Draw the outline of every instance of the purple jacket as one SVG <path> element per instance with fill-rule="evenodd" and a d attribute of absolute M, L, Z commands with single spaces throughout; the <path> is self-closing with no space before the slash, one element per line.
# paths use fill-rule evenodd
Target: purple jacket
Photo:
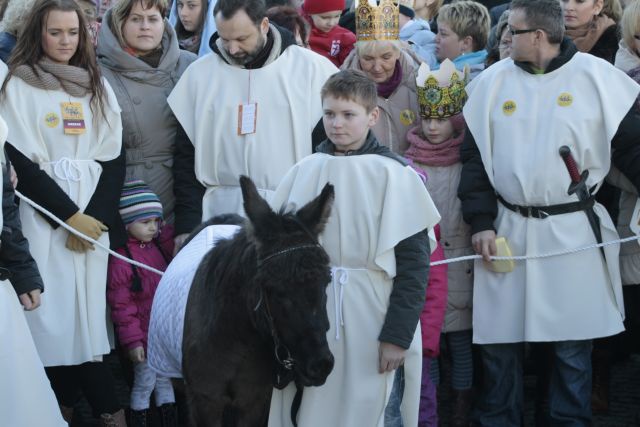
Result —
<path fill-rule="evenodd" d="M 111 316 L 116 328 L 120 344 L 128 350 L 141 346 L 146 350 L 148 330 L 153 298 L 160 280 L 161 276 L 147 270 L 136 267 L 137 273 L 141 280 L 142 291 L 136 292 L 131 290 L 134 277 L 133 265 L 112 256 L 109 260 L 108 275 L 107 299 L 111 309 Z M 174 231 L 172 225 L 165 225 L 156 240 L 148 243 L 142 243 L 130 236 L 126 244 L 134 260 L 162 271 L 166 270 L 168 264 L 163 254 L 170 260 L 172 256 L 174 247 Z M 118 248 L 117 253 L 127 256 L 124 248 Z M 161 253 L 155 241 L 161 246 Z"/>

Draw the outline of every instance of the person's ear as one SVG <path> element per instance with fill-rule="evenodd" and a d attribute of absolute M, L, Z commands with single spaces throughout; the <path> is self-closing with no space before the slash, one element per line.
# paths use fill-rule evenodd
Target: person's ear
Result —
<path fill-rule="evenodd" d="M 377 122 L 379 118 L 380 114 L 380 111 L 378 107 L 376 106 L 369 114 L 369 127 L 374 127 Z"/>
<path fill-rule="evenodd" d="M 594 9 L 594 16 L 596 16 L 600 14 L 601 13 L 604 6 L 604 0 L 595 0 Z"/>
<path fill-rule="evenodd" d="M 473 39 L 471 36 L 467 36 L 461 39 L 460 40 L 462 53 L 464 54 L 473 52 Z"/>
<path fill-rule="evenodd" d="M 268 32 L 269 28 L 269 21 L 268 17 L 264 17 L 261 22 L 260 25 L 260 30 L 263 36 L 266 36 Z"/>

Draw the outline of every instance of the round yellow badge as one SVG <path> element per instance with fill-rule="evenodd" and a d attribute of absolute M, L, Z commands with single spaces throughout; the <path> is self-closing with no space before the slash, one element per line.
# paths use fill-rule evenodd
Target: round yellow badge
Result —
<path fill-rule="evenodd" d="M 54 128 L 58 126 L 60 122 L 60 120 L 59 116 L 55 113 L 52 112 L 47 114 L 46 115 L 44 119 L 46 125 L 51 128 Z"/>
<path fill-rule="evenodd" d="M 412 124 L 415 120 L 416 117 L 414 112 L 411 110 L 407 109 L 400 112 L 400 119 L 403 125 L 408 126 Z"/>
<path fill-rule="evenodd" d="M 512 115 L 516 110 L 516 105 L 514 101 L 510 100 L 506 101 L 505 101 L 502 107 L 503 113 L 508 116 Z"/>
<path fill-rule="evenodd" d="M 573 101 L 573 98 L 571 94 L 564 92 L 559 95 L 557 99 L 557 104 L 562 107 L 567 107 L 571 105 Z"/>

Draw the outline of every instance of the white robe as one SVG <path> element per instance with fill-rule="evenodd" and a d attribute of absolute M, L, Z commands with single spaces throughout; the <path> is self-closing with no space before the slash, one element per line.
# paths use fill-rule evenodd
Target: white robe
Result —
<path fill-rule="evenodd" d="M 38 355 L 26 321 L 24 312 L 10 281 L 0 281 L 0 424 L 4 426 L 24 426 L 59 427 L 67 425 L 62 418 L 55 396 Z M 0 160 L 4 163 L 3 145 L 7 135 L 7 125 L 0 117 Z M 0 229 L 2 229 L 3 212 L 0 208 Z M 6 74 L 6 67 L 2 63 L 0 73 Z M 2 198 L 2 187 L 0 187 L 0 201 Z M 2 175 L 0 171 L 0 184 L 2 181 Z"/>
<path fill-rule="evenodd" d="M 99 161 L 113 160 L 120 155 L 122 130 L 119 104 L 105 79 L 105 112 L 108 123 L 102 118 L 94 122 L 89 105 L 90 94 L 80 99 L 61 91 L 48 91 L 32 87 L 14 75 L 7 85 L 6 95 L 0 103 L 0 113 L 11 126 L 7 139 L 18 151 L 41 167 L 83 211 L 93 195 L 102 171 Z M 24 234 L 29 241 L 31 254 L 37 263 L 47 292 L 43 294 L 41 307 L 26 315 L 40 357 L 45 366 L 74 365 L 97 360 L 110 351 L 107 323 L 106 301 L 107 253 L 99 248 L 82 253 L 73 252 L 65 248 L 68 232 L 61 227 L 55 230 L 28 203 L 20 203 L 20 216 Z M 61 102 L 77 102 L 82 104 L 86 131 L 83 135 L 64 135 Z M 98 241 L 109 247 L 108 233 L 104 233 Z"/>
<path fill-rule="evenodd" d="M 558 69 L 542 75 L 529 74 L 507 59 L 491 67 L 467 86 L 469 98 L 464 108 L 465 118 L 478 146 L 486 172 L 497 193 L 510 203 L 525 206 L 545 206 L 578 201 L 577 196 L 566 194 L 571 180 L 558 151 L 562 145 L 569 146 L 580 170 L 589 170 L 588 188 L 601 184 L 610 167 L 611 141 L 619 125 L 638 95 L 640 87 L 624 74 L 604 61 L 587 54 L 577 53 L 570 61 Z M 473 318 L 474 342 L 479 344 L 542 341 L 582 340 L 613 335 L 623 330 L 623 306 L 618 259 L 619 246 L 608 246 L 605 250 L 607 261 L 606 266 L 598 249 L 558 257 L 517 262 L 512 273 L 494 273 L 486 269 L 481 261 L 475 263 L 474 307 Z M 495 221 L 498 236 L 506 236 L 514 255 L 533 255 L 586 246 L 596 243 L 586 215 L 582 211 L 540 219 L 526 218 L 498 204 L 498 215 Z M 603 241 L 616 240 L 618 236 L 610 218 L 603 206 L 596 204 L 595 211 L 600 219 Z"/>
<path fill-rule="evenodd" d="M 238 180 L 241 174 L 251 177 L 261 195 L 268 199 L 284 175 L 295 163 L 311 153 L 311 134 L 322 115 L 320 92 L 323 83 L 338 70 L 329 60 L 308 50 L 291 45 L 273 62 L 259 69 L 248 70 L 226 64 L 218 54 L 206 55 L 190 65 L 176 85 L 167 101 L 195 148 L 195 174 L 199 182 L 206 187 L 203 203 L 203 220 L 222 213 L 243 213 L 241 193 Z M 257 105 L 256 133 L 238 136 L 238 106 L 247 102 L 249 96 Z"/>
<path fill-rule="evenodd" d="M 396 271 L 394 247 L 402 240 L 435 225 L 439 220 L 439 215 L 422 181 L 414 171 L 389 158 L 378 155 L 336 157 L 323 154 L 314 154 L 296 165 L 284 178 L 270 203 L 276 211 L 282 206 L 298 209 L 315 197 L 327 182 L 335 185 L 335 201 L 330 219 L 319 240 L 330 256 L 334 279 L 327 289 L 327 309 L 330 325 L 327 337 L 330 349 L 335 359 L 334 367 L 324 386 L 305 388 L 299 412 L 298 424 L 302 427 L 319 426 L 350 427 L 354 426 L 383 427 L 384 411 L 392 388 L 395 372 L 378 374 L 378 337 L 383 326 Z M 411 345 L 406 354 L 405 369 L 406 382 L 402 407 L 404 426 L 417 426 L 421 373 L 421 329 L 417 327 Z M 276 427 L 291 426 L 290 412 L 295 386 L 291 385 L 281 391 L 273 390 L 269 426 Z M 431 238 L 431 247 L 435 249 L 435 241 Z"/>

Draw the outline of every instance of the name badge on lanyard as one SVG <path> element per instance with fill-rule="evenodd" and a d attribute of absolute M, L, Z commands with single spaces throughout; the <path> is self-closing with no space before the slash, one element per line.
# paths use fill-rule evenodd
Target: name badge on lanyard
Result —
<path fill-rule="evenodd" d="M 248 103 L 244 104 L 240 104 L 238 108 L 238 135 L 252 134 L 256 132 L 257 114 L 257 103 Z"/>
<path fill-rule="evenodd" d="M 61 102 L 61 113 L 63 121 L 64 134 L 69 135 L 80 135 L 85 133 L 86 129 L 83 111 L 82 104 L 78 102 Z"/>

